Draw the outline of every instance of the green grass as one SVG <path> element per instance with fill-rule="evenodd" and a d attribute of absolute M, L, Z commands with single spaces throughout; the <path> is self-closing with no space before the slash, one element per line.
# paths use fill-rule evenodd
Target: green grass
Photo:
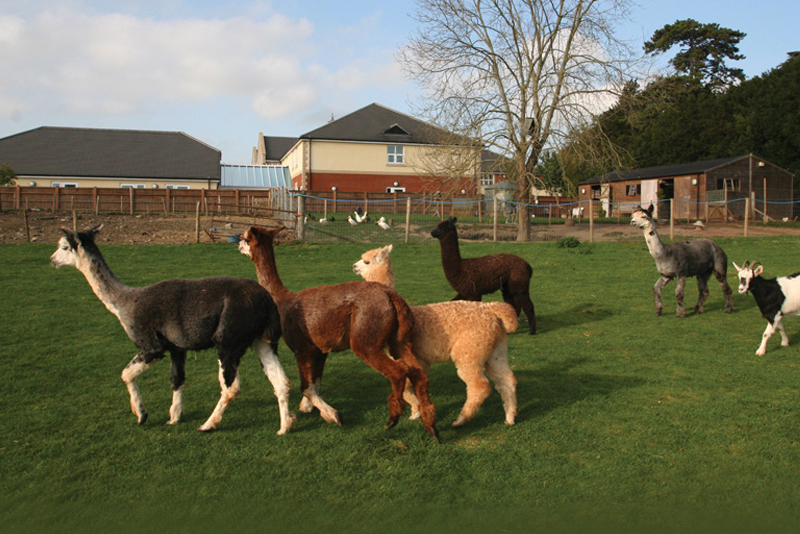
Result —
<path fill-rule="evenodd" d="M 343 414 L 343 428 L 324 423 L 317 414 L 302 414 L 289 434 L 277 437 L 278 413 L 272 390 L 251 353 L 241 367 L 243 389 L 215 433 L 197 433 L 219 397 L 214 352 L 192 353 L 187 364 L 186 412 L 180 426 L 165 426 L 170 399 L 168 362 L 157 363 L 139 380 L 150 417 L 143 427 L 136 426 L 119 373 L 136 351 L 118 323 L 92 293 L 83 276 L 72 268 L 53 270 L 47 261 L 54 244 L 0 245 L 0 321 L 0 524 L 3 532 L 213 531 L 318 532 L 580 532 L 793 531 L 800 520 L 800 353 L 800 322 L 786 321 L 792 345 L 782 349 L 775 335 L 764 358 L 753 355 L 765 325 L 751 296 L 735 295 L 736 312 L 726 315 L 719 286 L 713 281 L 705 315 L 674 317 L 674 283 L 664 291 L 665 316 L 654 316 L 651 288 L 658 275 L 643 241 L 560 248 L 554 243 L 463 243 L 465 257 L 507 251 L 523 256 L 535 267 L 531 290 L 537 313 L 540 334 L 528 336 L 526 319 L 510 338 L 509 359 L 518 379 L 519 414 L 515 427 L 504 426 L 500 397 L 494 392 L 466 428 L 450 429 L 464 401 L 464 387 L 450 364 L 432 368 L 431 389 L 439 420 L 442 443 L 432 441 L 419 422 L 402 419 L 396 428 L 386 431 L 388 382 L 348 352 L 329 357 L 322 393 Z M 253 265 L 231 245 L 129 246 L 100 244 L 110 266 L 126 284 L 141 285 L 168 278 L 231 275 L 255 278 Z M 369 246 L 360 244 L 317 245 L 289 244 L 275 249 L 283 281 L 291 290 L 357 279 L 350 267 Z M 413 305 L 450 299 L 453 294 L 442 273 L 437 243 L 396 245 L 392 257 L 399 291 Z M 760 260 L 770 277 L 796 272 L 796 238 L 719 239 L 732 261 Z M 291 401 L 294 410 L 300 399 L 296 366 L 283 343 L 279 354 L 293 385 Z M 693 308 L 697 285 L 687 282 L 687 309 Z"/>

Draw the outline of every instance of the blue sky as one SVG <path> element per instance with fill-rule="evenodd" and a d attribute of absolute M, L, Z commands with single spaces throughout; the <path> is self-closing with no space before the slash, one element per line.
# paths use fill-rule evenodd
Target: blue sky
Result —
<path fill-rule="evenodd" d="M 59 126 L 182 131 L 221 150 L 224 163 L 249 163 L 259 132 L 275 136 L 296 136 L 322 125 L 332 116 L 338 117 L 374 102 L 410 114 L 419 96 L 418 88 L 405 78 L 395 61 L 395 53 L 415 30 L 413 0 L 291 0 L 273 1 L 103 0 L 2 0 L 0 12 L 0 138 L 42 126 Z M 758 3 L 742 0 L 641 0 L 628 21 L 620 21 L 618 34 L 638 50 L 656 29 L 680 19 L 692 18 L 746 32 L 739 49 L 748 58 L 735 64 L 752 78 L 784 62 L 787 52 L 800 49 L 796 28 L 800 15 L 800 2 L 767 0 Z M 658 62 L 665 69 L 669 55 Z"/>

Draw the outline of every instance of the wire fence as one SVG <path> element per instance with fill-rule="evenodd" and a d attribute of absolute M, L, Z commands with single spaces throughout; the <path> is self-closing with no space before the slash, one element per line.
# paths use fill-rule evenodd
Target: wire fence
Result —
<path fill-rule="evenodd" d="M 372 243 L 422 242 L 431 238 L 430 233 L 440 221 L 452 216 L 459 218 L 459 238 L 470 240 L 515 241 L 518 235 L 518 215 L 526 205 L 530 219 L 529 241 L 555 241 L 571 236 L 581 241 L 641 239 L 641 231 L 630 226 L 630 214 L 638 204 L 587 200 L 545 205 L 520 203 L 498 199 L 474 199 L 458 201 L 443 201 L 412 198 L 385 200 L 352 199 L 340 200 L 287 192 L 296 198 L 297 218 L 296 234 L 299 239 L 312 242 L 331 242 L 342 241 Z M 794 215 L 798 202 L 766 202 L 748 199 L 738 199 L 725 202 L 692 202 L 670 199 L 655 202 L 658 223 L 674 238 L 674 232 L 701 231 L 717 224 L 745 236 L 753 225 L 767 223 L 774 227 L 800 228 Z"/>

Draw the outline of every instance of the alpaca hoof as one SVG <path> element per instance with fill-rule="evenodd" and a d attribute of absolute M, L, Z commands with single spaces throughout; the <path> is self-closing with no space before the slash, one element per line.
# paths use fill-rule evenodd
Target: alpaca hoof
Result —
<path fill-rule="evenodd" d="M 343 419 L 339 412 L 335 412 L 335 421 L 337 425 L 341 427 L 343 424 Z"/>
<path fill-rule="evenodd" d="M 385 429 L 390 429 L 394 427 L 397 423 L 399 418 L 395 417 L 391 417 L 387 422 L 385 426 Z"/>
<path fill-rule="evenodd" d="M 409 420 L 416 420 L 420 419 L 421 416 L 419 412 L 415 412 L 417 413 L 413 413 L 409 416 Z"/>
<path fill-rule="evenodd" d="M 662 311 L 661 309 L 657 309 L 656 312 L 656 316 L 660 316 L 662 315 Z"/>
<path fill-rule="evenodd" d="M 203 425 L 197 429 L 199 432 L 203 432 L 205 433 L 210 432 L 215 430 L 215 427 Z"/>
<path fill-rule="evenodd" d="M 143 425 L 146 421 L 148 417 L 148 413 L 144 412 L 138 417 L 138 425 Z"/>
<path fill-rule="evenodd" d="M 437 442 L 441 442 L 438 429 L 434 424 L 430 428 L 426 427 L 426 429 Z"/>
<path fill-rule="evenodd" d="M 464 424 L 469 420 L 461 416 L 459 416 L 456 421 L 452 423 L 451 427 L 454 428 L 458 428 L 464 425 Z"/>

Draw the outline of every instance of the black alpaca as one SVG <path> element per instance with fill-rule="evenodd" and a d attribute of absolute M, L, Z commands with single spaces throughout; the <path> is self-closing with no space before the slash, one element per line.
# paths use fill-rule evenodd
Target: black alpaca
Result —
<path fill-rule="evenodd" d="M 121 373 L 129 392 L 131 408 L 141 425 L 146 421 L 147 415 L 136 380 L 152 363 L 170 353 L 172 365 L 171 378 L 173 397 L 168 424 L 178 423 L 183 410 L 182 403 L 186 352 L 216 347 L 218 352 L 221 397 L 212 414 L 199 430 L 204 431 L 213 430 L 218 425 L 227 406 L 240 392 L 238 366 L 248 347 L 252 347 L 259 357 L 265 373 L 272 384 L 279 404 L 281 424 L 278 434 L 285 434 L 293 424 L 293 415 L 288 411 L 289 382 L 277 358 L 277 346 L 281 333 L 277 308 L 270 295 L 256 281 L 240 278 L 222 277 L 188 280 L 168 280 L 144 287 L 129 287 L 122 283 L 109 268 L 95 243 L 95 237 L 102 226 L 78 233 L 65 229 L 57 250 L 51 255 L 51 263 L 55 268 L 70 264 L 83 273 L 95 294 L 119 320 L 129 337 L 140 350 Z"/>
<path fill-rule="evenodd" d="M 516 255 L 505 253 L 494 254 L 473 258 L 462 258 L 460 254 L 456 226 L 457 218 L 452 217 L 440 223 L 430 234 L 440 241 L 442 264 L 446 278 L 457 294 L 452 300 L 461 300 L 480 301 L 482 296 L 501 290 L 504 301 L 512 305 L 518 316 L 523 310 L 528 318 L 530 334 L 536 334 L 536 320 L 534 306 L 530 298 L 529 291 L 532 268 L 528 262 Z"/>

